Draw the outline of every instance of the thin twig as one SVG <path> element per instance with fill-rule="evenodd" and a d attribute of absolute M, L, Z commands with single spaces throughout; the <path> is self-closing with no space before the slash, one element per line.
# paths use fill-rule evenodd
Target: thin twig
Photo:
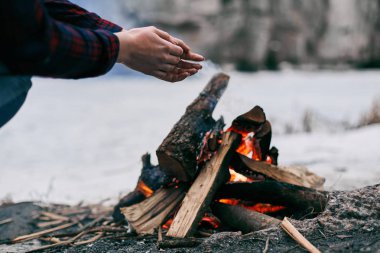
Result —
<path fill-rule="evenodd" d="M 5 219 L 0 221 L 0 225 L 6 224 L 14 221 L 13 220 L 12 218 L 7 218 L 9 219 Z"/>
<path fill-rule="evenodd" d="M 47 234 L 61 230 L 65 229 L 74 225 L 76 225 L 76 223 L 69 223 L 65 224 L 45 230 L 30 234 L 26 235 L 20 236 L 12 240 L 12 243 L 18 243 L 18 242 L 30 240 L 35 239 Z"/>
<path fill-rule="evenodd" d="M 68 217 L 64 216 L 49 212 L 43 211 L 40 212 L 40 213 L 45 216 L 51 219 L 56 220 L 68 221 L 69 219 Z"/>
<path fill-rule="evenodd" d="M 162 228 L 163 227 L 159 226 L 158 231 L 158 242 L 162 241 L 163 239 L 162 232 Z"/>
<path fill-rule="evenodd" d="M 265 246 L 262 253 L 267 253 L 267 252 L 269 248 L 269 236 L 266 241 Z"/>

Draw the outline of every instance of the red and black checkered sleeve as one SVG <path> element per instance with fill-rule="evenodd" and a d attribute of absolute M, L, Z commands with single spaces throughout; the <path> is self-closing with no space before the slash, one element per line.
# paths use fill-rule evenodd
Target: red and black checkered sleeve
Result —
<path fill-rule="evenodd" d="M 52 19 L 45 8 L 42 0 L 0 0 L 0 62 L 6 65 L 13 74 L 22 75 L 34 75 L 64 78 L 79 78 L 96 76 L 101 75 L 109 71 L 115 63 L 117 59 L 119 48 L 119 42 L 117 37 L 111 32 L 103 29 L 93 30 L 81 28 Z"/>
<path fill-rule="evenodd" d="M 103 19 L 96 14 L 88 11 L 77 5 L 70 2 L 66 0 L 44 0 L 45 6 L 50 16 L 57 20 L 70 24 L 75 25 L 79 27 L 91 29 L 104 29 L 113 32 L 118 32 L 122 30 L 121 27 L 107 20 Z"/>

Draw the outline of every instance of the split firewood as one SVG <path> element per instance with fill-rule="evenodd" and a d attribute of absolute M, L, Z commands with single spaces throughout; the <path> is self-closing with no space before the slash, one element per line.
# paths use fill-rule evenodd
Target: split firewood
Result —
<path fill-rule="evenodd" d="M 213 212 L 222 222 L 222 223 L 242 232 L 245 233 L 253 232 L 271 227 L 276 226 L 281 222 L 277 219 L 270 216 L 247 209 L 242 206 L 238 205 L 231 205 L 219 203 L 215 203 L 212 207 Z"/>
<path fill-rule="evenodd" d="M 281 223 L 280 225 L 289 236 L 290 236 L 298 243 L 307 250 L 312 253 L 321 253 L 318 249 L 307 240 L 294 226 L 290 223 L 286 217 L 285 217 Z"/>
<path fill-rule="evenodd" d="M 137 204 L 131 206 L 125 207 L 120 209 L 123 214 L 131 227 L 139 234 L 152 234 L 154 230 L 161 226 L 168 217 L 177 206 L 183 199 L 185 195 L 186 187 L 182 186 L 176 188 L 163 188 L 156 191 L 152 196 Z"/>
<path fill-rule="evenodd" d="M 212 114 L 220 98 L 227 87 L 229 76 L 221 73 L 213 77 L 211 80 L 200 94 L 187 108 L 185 113 L 175 125 L 159 147 L 156 152 L 160 167 L 165 170 L 168 174 L 173 176 L 182 181 L 191 181 L 195 176 L 197 171 L 196 156 L 197 150 L 202 140 L 204 134 L 211 129 L 212 129 L 215 124 L 215 120 L 212 118 Z"/>
<path fill-rule="evenodd" d="M 222 186 L 218 191 L 216 198 L 219 199 L 236 199 L 259 203 L 268 203 L 268 204 L 285 206 L 291 210 L 304 210 L 311 213 L 319 213 L 323 211 L 328 201 L 328 192 L 320 191 L 314 189 L 271 180 L 272 181 L 254 182 L 243 182 L 229 183 Z"/>
<path fill-rule="evenodd" d="M 276 166 L 265 162 L 257 161 L 251 159 L 245 156 L 240 154 L 236 154 L 233 159 L 232 166 L 234 170 L 240 173 L 244 174 L 248 171 L 251 171 L 262 174 L 268 177 L 278 181 L 309 188 L 318 189 L 322 189 L 325 179 L 315 174 L 304 167 L 298 166 L 287 167 L 281 166 Z"/>
<path fill-rule="evenodd" d="M 187 237 L 192 235 L 197 227 L 199 222 L 204 214 L 206 209 L 212 201 L 215 194 L 219 187 L 227 181 L 230 175 L 228 169 L 231 157 L 241 140 L 241 136 L 234 132 L 226 132 L 223 136 L 222 142 L 216 154 L 206 163 L 195 180 L 182 203 L 180 208 L 173 221 L 167 234 L 167 236 L 182 238 Z"/>

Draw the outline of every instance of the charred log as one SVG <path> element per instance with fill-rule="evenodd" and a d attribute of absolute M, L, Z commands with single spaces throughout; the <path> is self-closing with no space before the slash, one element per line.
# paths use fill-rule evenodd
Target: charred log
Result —
<path fill-rule="evenodd" d="M 173 176 L 182 181 L 190 181 L 195 177 L 197 165 L 196 164 L 196 157 L 197 149 L 199 146 L 205 133 L 214 127 L 215 121 L 212 117 L 212 113 L 214 110 L 219 99 L 226 89 L 229 79 L 227 75 L 223 74 L 219 74 L 214 76 L 197 98 L 188 106 L 185 113 L 175 125 L 171 131 L 156 151 L 160 167 L 164 169 L 168 174 Z"/>
<path fill-rule="evenodd" d="M 219 203 L 215 203 L 212 207 L 213 213 L 221 220 L 223 224 L 226 224 L 231 227 L 244 233 L 252 232 L 264 229 L 271 227 L 276 226 L 280 223 L 280 220 L 267 215 L 250 210 L 238 205 L 230 205 Z"/>
<path fill-rule="evenodd" d="M 232 123 L 232 127 L 239 130 L 250 132 L 255 131 L 259 128 L 265 123 L 266 119 L 265 113 L 264 112 L 262 108 L 258 106 L 256 106 L 246 113 L 243 114 L 237 117 Z"/>
<path fill-rule="evenodd" d="M 303 187 L 276 181 L 266 181 L 264 182 L 258 182 L 248 183 L 244 182 L 238 183 L 229 183 L 221 187 L 216 195 L 216 199 L 236 199 L 254 202 L 257 203 L 268 203 L 268 204 L 285 206 L 294 211 L 302 210 L 306 213 L 316 214 L 323 211 L 328 201 L 328 193 L 326 192 Z"/>

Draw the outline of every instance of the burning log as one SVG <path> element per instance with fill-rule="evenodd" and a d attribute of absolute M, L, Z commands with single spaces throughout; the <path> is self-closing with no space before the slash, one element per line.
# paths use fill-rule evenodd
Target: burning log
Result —
<path fill-rule="evenodd" d="M 137 233 L 142 234 L 149 234 L 153 233 L 155 229 L 162 225 L 175 208 L 182 200 L 184 198 L 185 194 L 186 187 L 182 186 L 177 187 L 179 188 L 163 188 L 156 191 L 152 196 L 137 204 L 131 206 L 120 208 L 121 211 L 130 225 Z"/>
<path fill-rule="evenodd" d="M 238 205 L 231 205 L 219 203 L 215 203 L 212 207 L 213 213 L 221 220 L 223 224 L 227 224 L 227 225 L 244 233 L 252 232 L 264 229 L 271 227 L 276 226 L 280 224 L 280 220 L 267 215 L 250 210 Z"/>
<path fill-rule="evenodd" d="M 245 156 L 237 153 L 233 160 L 233 165 L 234 170 L 242 174 L 246 174 L 248 170 L 251 171 L 262 174 L 268 177 L 278 181 L 309 188 L 318 189 L 322 189 L 325 179 L 307 170 L 306 168 L 297 166 L 298 167 L 290 167 L 276 166 L 265 162 L 257 161 L 251 159 Z"/>
<path fill-rule="evenodd" d="M 236 199 L 259 203 L 266 203 L 274 205 L 286 206 L 286 208 L 293 210 L 305 210 L 306 212 L 319 213 L 323 211 L 327 203 L 328 197 L 327 192 L 320 191 L 313 189 L 275 181 L 265 181 L 263 182 L 255 182 L 251 183 L 249 182 L 229 183 L 221 187 L 216 195 L 216 199 Z"/>
<path fill-rule="evenodd" d="M 196 164 L 196 157 L 197 149 L 202 140 L 204 134 L 215 126 L 215 121 L 212 117 L 212 113 L 219 99 L 225 91 L 230 77 L 224 74 L 219 74 L 214 76 L 197 98 L 188 106 L 185 113 L 175 125 L 159 147 L 156 152 L 160 167 L 164 169 L 168 174 L 173 176 L 182 181 L 190 181 L 195 177 L 197 165 Z"/>
<path fill-rule="evenodd" d="M 237 146 L 240 142 L 241 139 L 239 134 L 232 132 L 226 132 L 223 137 L 222 143 L 218 151 L 205 166 L 200 172 L 187 194 L 182 204 L 180 209 L 176 215 L 170 228 L 167 234 L 169 236 L 183 238 L 192 235 L 203 215 L 211 202 L 212 202 L 214 195 L 220 186 L 226 182 L 229 178 L 228 166 L 232 155 Z"/>

